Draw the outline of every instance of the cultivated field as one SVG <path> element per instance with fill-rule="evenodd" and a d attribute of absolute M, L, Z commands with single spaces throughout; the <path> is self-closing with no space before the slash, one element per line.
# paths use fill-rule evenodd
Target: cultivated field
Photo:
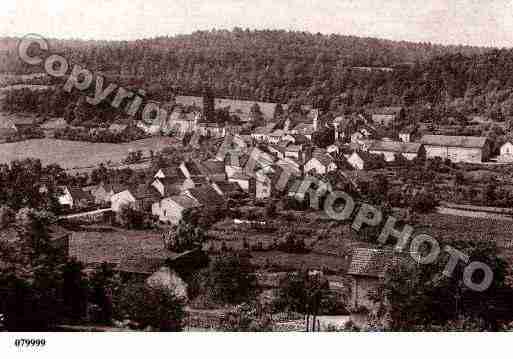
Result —
<path fill-rule="evenodd" d="M 154 137 L 124 144 L 96 143 L 60 140 L 45 138 L 12 143 L 8 143 L 0 144 L 0 163 L 8 163 L 14 160 L 18 160 L 29 157 L 40 159 L 44 165 L 55 163 L 66 169 L 81 168 L 93 166 L 110 161 L 114 163 L 118 163 L 127 157 L 129 150 L 133 151 L 142 150 L 144 155 L 147 156 L 150 150 L 158 151 L 168 146 L 175 145 L 177 140 L 167 137 Z"/>
<path fill-rule="evenodd" d="M 134 231 L 108 227 L 103 230 L 99 228 L 89 227 L 85 227 L 83 231 L 74 232 L 73 237 L 70 243 L 70 255 L 85 263 L 118 263 L 125 257 L 133 257 L 137 256 L 155 258 L 167 258 L 171 253 L 165 249 L 160 233 L 151 231 Z"/>

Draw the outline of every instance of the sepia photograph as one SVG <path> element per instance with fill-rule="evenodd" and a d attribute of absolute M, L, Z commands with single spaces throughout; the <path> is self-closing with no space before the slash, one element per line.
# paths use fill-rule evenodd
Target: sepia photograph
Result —
<path fill-rule="evenodd" d="M 299 353 L 271 351 L 264 356 L 336 356 L 335 348 L 348 345 L 344 355 L 365 355 L 367 349 L 384 356 L 386 346 L 406 346 L 404 332 L 416 342 L 410 352 L 426 356 L 419 343 L 472 349 L 488 331 L 487 339 L 498 338 L 513 330 L 513 0 L 361 0 L 313 1 L 285 0 L 87 0 L 4 0 L 0 5 L 0 353 L 48 353 L 57 347 L 82 354 L 110 346 L 112 355 L 132 357 L 130 346 L 146 347 L 175 348 L 172 355 L 210 355 L 237 342 L 236 356 L 278 347 L 297 348 Z M 444 341 L 448 332 L 459 343 Z"/>

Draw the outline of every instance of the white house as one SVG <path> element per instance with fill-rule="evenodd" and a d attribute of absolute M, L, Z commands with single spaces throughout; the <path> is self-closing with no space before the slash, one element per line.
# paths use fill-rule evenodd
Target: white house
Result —
<path fill-rule="evenodd" d="M 509 141 L 505 142 L 500 148 L 500 155 L 503 156 L 513 156 L 513 143 Z"/>
<path fill-rule="evenodd" d="M 334 159 L 330 155 L 322 153 L 316 153 L 304 166 L 304 173 L 308 173 L 312 171 L 318 174 L 324 174 L 336 171 L 337 169 L 337 165 Z"/>
<path fill-rule="evenodd" d="M 152 214 L 158 217 L 160 221 L 177 225 L 183 216 L 183 212 L 187 209 L 195 208 L 200 206 L 195 200 L 185 195 L 179 195 L 162 199 L 160 202 L 157 202 L 152 205 Z"/>
<path fill-rule="evenodd" d="M 359 170 L 363 170 L 365 167 L 365 161 L 362 157 L 358 152 L 354 152 L 348 157 L 347 158 L 347 162 L 354 168 Z"/>
<path fill-rule="evenodd" d="M 122 191 L 122 192 L 114 194 L 111 198 L 111 208 L 113 212 L 119 212 L 121 208 L 122 207 L 126 205 L 131 206 L 135 205 L 136 201 L 136 199 L 132 193 L 128 190 L 127 190 Z"/>
<path fill-rule="evenodd" d="M 61 186 L 59 187 L 62 192 L 62 194 L 58 197 L 58 201 L 61 206 L 67 206 L 71 208 L 73 207 L 73 199 L 69 190 L 68 187 L 64 186 Z"/>

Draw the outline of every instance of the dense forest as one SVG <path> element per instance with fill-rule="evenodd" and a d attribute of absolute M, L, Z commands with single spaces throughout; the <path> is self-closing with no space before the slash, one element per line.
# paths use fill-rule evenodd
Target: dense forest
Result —
<path fill-rule="evenodd" d="M 312 34 L 301 32 L 273 31 L 253 31 L 236 28 L 231 31 L 222 30 L 200 31 L 193 34 L 132 41 L 111 41 L 50 40 L 52 50 L 65 56 L 70 62 L 78 63 L 120 85 L 132 88 L 144 88 L 151 100 L 170 101 L 175 93 L 199 95 L 207 83 L 214 91 L 216 96 L 294 104 L 308 103 L 322 109 L 337 112 L 351 112 L 362 108 L 389 105 L 421 106 L 437 110 L 443 114 L 456 111 L 464 115 L 481 114 L 500 120 L 508 119 L 513 116 L 513 50 L 402 42 L 347 36 Z M 0 72 L 18 74 L 41 71 L 20 62 L 16 55 L 16 38 L 0 39 Z M 7 96 L 6 110 L 16 111 L 25 104 L 60 112 L 72 101 L 76 102 L 76 96 L 46 93 L 41 99 L 44 103 L 20 100 L 18 96 Z"/>

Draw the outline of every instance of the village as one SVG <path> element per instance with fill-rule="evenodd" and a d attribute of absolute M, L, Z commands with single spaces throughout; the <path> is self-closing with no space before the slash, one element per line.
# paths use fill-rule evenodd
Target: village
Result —
<path fill-rule="evenodd" d="M 185 298 L 194 283 L 194 274 L 208 264 L 205 255 L 220 258 L 226 253 L 247 253 L 256 271 L 260 289 L 256 319 L 274 311 L 283 282 L 290 273 L 306 272 L 308 277 L 325 283 L 326 306 L 321 308 L 305 299 L 308 309 L 281 303 L 281 314 L 273 314 L 274 330 L 330 330 L 367 329 L 379 305 L 375 298 L 387 270 L 397 257 L 390 247 L 376 242 L 378 233 L 353 233 L 346 222 L 337 223 L 321 211 L 309 208 L 312 199 L 299 190 L 305 178 L 316 178 L 329 184 L 332 191 L 343 190 L 355 196 L 359 203 L 371 203 L 388 212 L 392 211 L 402 222 L 422 228 L 434 218 L 440 225 L 434 232 L 458 232 L 461 218 L 484 221 L 477 226 L 489 226 L 487 221 L 504 220 L 505 234 L 513 215 L 509 207 L 513 197 L 508 190 L 513 184 L 508 165 L 513 162 L 513 142 L 495 143 L 485 136 L 465 136 L 441 134 L 429 124 L 410 124 L 403 107 L 387 107 L 348 115 L 330 116 L 310 106 L 293 109 L 274 103 L 218 99 L 206 90 L 203 97 L 175 96 L 168 119 L 157 118 L 152 124 L 121 119 L 105 129 L 114 134 L 137 133 L 137 138 L 174 138 L 174 144 L 159 151 L 148 150 L 128 151 L 123 166 L 99 164 L 83 176 L 75 170 L 68 184 L 58 186 L 59 217 L 55 225 L 56 241 L 66 257 L 73 258 L 94 271 L 108 264 L 125 279 L 150 282 L 164 279 L 180 289 Z M 205 304 L 195 294 L 188 298 L 186 327 L 218 329 L 234 307 Z M 43 133 L 42 137 L 56 138 L 70 126 L 61 119 L 52 119 L 46 124 L 16 123 L 3 119 L 1 135 L 6 140 L 18 132 Z M 498 242 L 509 259 L 509 243 L 505 235 Z M 285 188 L 276 185 L 284 170 L 288 174 Z M 237 155 L 220 149 L 227 145 L 240 151 Z M 74 131 L 99 131 L 74 126 Z M 457 220 L 441 219 L 443 214 Z"/>

